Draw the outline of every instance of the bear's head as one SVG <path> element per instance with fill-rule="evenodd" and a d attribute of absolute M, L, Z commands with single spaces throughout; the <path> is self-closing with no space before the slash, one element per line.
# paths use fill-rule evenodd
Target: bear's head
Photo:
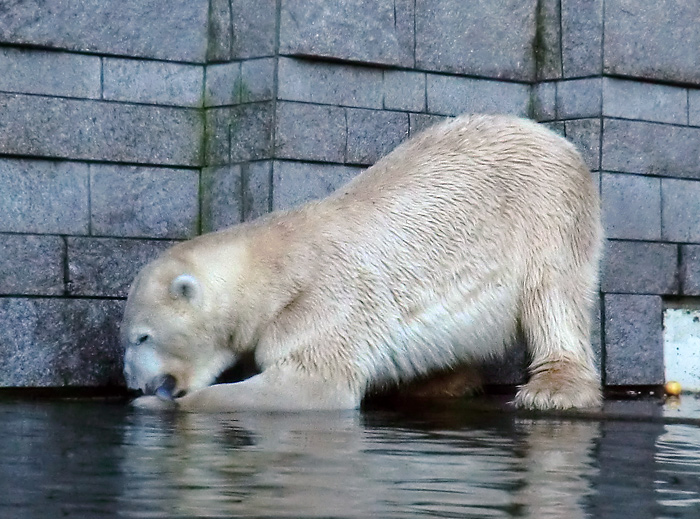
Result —
<path fill-rule="evenodd" d="M 221 286 L 222 280 L 212 279 L 211 272 L 199 270 L 195 264 L 167 254 L 149 264 L 137 276 L 130 290 L 120 331 L 122 343 L 125 349 L 124 372 L 128 387 L 165 398 L 171 398 L 210 385 L 222 371 L 235 362 L 237 356 L 228 341 L 230 331 L 225 328 L 229 320 L 225 315 L 227 295 Z"/>

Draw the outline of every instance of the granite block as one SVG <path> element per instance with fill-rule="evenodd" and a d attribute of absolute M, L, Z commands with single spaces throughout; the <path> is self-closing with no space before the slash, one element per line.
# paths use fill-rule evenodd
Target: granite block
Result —
<path fill-rule="evenodd" d="M 464 113 L 506 113 L 524 116 L 527 115 L 530 99 L 530 85 L 516 83 L 502 82 L 445 75 L 427 74 L 427 112 L 434 114 L 455 116 Z"/>
<path fill-rule="evenodd" d="M 449 117 L 429 114 L 419 114 L 409 113 L 409 135 L 412 136 L 417 134 L 435 125 L 453 118 Z"/>
<path fill-rule="evenodd" d="M 123 353 L 118 338 L 118 327 L 123 311 L 123 301 L 84 299 L 32 298 L 0 298 L 0 387 L 66 387 L 73 386 L 90 387 L 123 385 Z"/>
<path fill-rule="evenodd" d="M 345 158 L 346 143 L 347 135 L 345 108 L 284 102 L 277 103 L 275 157 L 304 160 L 315 160 L 333 162 L 343 162 Z"/>
<path fill-rule="evenodd" d="M 230 0 L 232 21 L 232 32 L 231 55 L 229 59 L 242 59 L 271 56 L 275 53 L 276 20 L 277 0 Z"/>
<path fill-rule="evenodd" d="M 232 117 L 232 109 L 228 107 L 210 108 L 205 111 L 206 129 L 204 147 L 204 166 L 210 166 L 224 165 L 230 163 L 230 121 Z"/>
<path fill-rule="evenodd" d="M 608 293 L 630 293 L 664 295 L 669 294 L 678 294 L 679 290 L 678 273 L 678 247 L 674 244 L 608 240 L 603 255 L 603 266 L 601 282 L 601 291 Z"/>
<path fill-rule="evenodd" d="M 505 0 L 498 2 L 479 0 L 467 2 L 460 0 L 443 0 L 439 2 L 428 0 L 417 0 L 416 5 L 416 66 L 420 69 L 516 80 L 531 81 L 535 79 L 536 66 L 533 48 L 536 31 L 537 0 Z"/>
<path fill-rule="evenodd" d="M 604 170 L 700 179 L 700 128 L 674 126 L 663 124 L 611 119 L 604 119 L 602 166 Z"/>
<path fill-rule="evenodd" d="M 272 100 L 273 96 L 275 67 L 275 59 L 271 58 L 256 59 L 246 60 L 241 63 L 241 79 L 240 86 L 242 103 L 247 103 Z"/>
<path fill-rule="evenodd" d="M 602 320 L 602 301 L 603 295 L 600 294 L 595 297 L 592 311 L 591 328 L 591 347 L 593 351 L 595 368 L 600 380 L 602 381 L 602 364 L 603 358 L 602 329 L 603 325 Z"/>
<path fill-rule="evenodd" d="M 661 179 L 634 175 L 603 173 L 601 181 L 602 185 L 602 199 L 603 219 L 606 236 L 610 238 L 648 240 L 661 240 Z"/>
<path fill-rule="evenodd" d="M 557 117 L 561 119 L 569 119 L 593 117 L 600 117 L 603 104 L 603 97 L 602 82 L 601 78 L 588 78 L 586 79 L 577 79 L 558 82 L 557 87 L 556 101 L 557 107 Z"/>
<path fill-rule="evenodd" d="M 225 165 L 207 168 L 203 168 L 201 187 L 202 191 L 201 198 L 202 210 L 201 208 L 202 232 L 211 232 L 242 222 L 242 192 L 241 165 Z"/>
<path fill-rule="evenodd" d="M 600 169 L 600 143 L 601 121 L 596 117 L 591 119 L 582 119 L 566 121 L 565 126 L 566 137 L 575 144 L 577 148 L 581 153 L 587 166 L 592 170 L 596 170 Z"/>
<path fill-rule="evenodd" d="M 540 81 L 561 78 L 562 74 L 561 23 L 561 0 L 542 0 L 537 3 L 536 26 L 536 31 L 534 45 L 534 49 L 536 64 L 536 79 Z"/>
<path fill-rule="evenodd" d="M 563 74 L 565 78 L 600 75 L 602 71 L 602 52 L 604 0 L 561 0 L 561 30 L 562 62 Z"/>
<path fill-rule="evenodd" d="M 281 4 L 280 25 L 280 54 L 329 58 L 359 62 L 414 67 L 414 0 L 397 0 L 393 2 L 378 2 L 370 0 L 359 0 L 351 2 L 336 0 L 286 0 Z"/>
<path fill-rule="evenodd" d="M 664 380 L 662 316 L 662 301 L 660 296 L 647 295 L 606 294 L 604 299 L 605 309 L 605 384 L 610 385 L 653 385 L 662 384 Z"/>
<path fill-rule="evenodd" d="M 46 97 L 30 95 L 0 94 L 0 153 L 62 158 L 170 165 L 197 166 L 200 162 L 200 143 L 203 132 L 203 122 L 198 110 L 189 109 Z"/>
<path fill-rule="evenodd" d="M 233 21 L 232 2 L 229 0 L 209 0 L 208 33 L 207 35 L 208 43 L 206 58 L 207 63 L 225 62 L 232 59 L 233 27 Z"/>
<path fill-rule="evenodd" d="M 209 65 L 205 66 L 205 78 L 204 101 L 205 107 L 226 106 L 234 105 L 240 103 L 241 83 L 241 61 Z"/>
<path fill-rule="evenodd" d="M 287 209 L 315 199 L 323 198 L 340 187 L 361 172 L 362 168 L 337 165 L 279 161 L 275 161 L 273 165 L 272 210 L 278 210 Z"/>
<path fill-rule="evenodd" d="M 680 124 L 686 124 L 688 116 L 687 90 L 684 88 L 608 78 L 603 78 L 603 115 L 613 117 Z"/>
<path fill-rule="evenodd" d="M 243 162 L 270 158 L 272 150 L 273 120 L 272 104 L 268 102 L 245 104 L 230 109 L 228 122 L 230 143 L 230 162 Z"/>
<path fill-rule="evenodd" d="M 46 2 L 42 0 L 24 0 L 3 3 L 0 19 L 0 42 L 83 51 L 103 54 L 151 58 L 165 60 L 204 63 L 206 57 L 209 2 L 205 0 L 169 0 L 166 7 L 161 0 L 123 0 L 119 2 L 105 2 L 101 0 L 64 0 L 60 2 Z"/>
<path fill-rule="evenodd" d="M 197 171 L 193 170 L 104 165 L 92 164 L 90 168 L 91 203 L 91 227 L 93 235 L 102 236 L 166 238 L 190 238 L 196 234 L 198 227 L 199 197 L 199 176 Z"/>
<path fill-rule="evenodd" d="M 700 245 L 681 245 L 681 252 L 680 279 L 681 293 L 688 296 L 700 296 Z"/>
<path fill-rule="evenodd" d="M 700 243 L 700 181 L 696 181 L 673 179 L 662 179 L 661 184 L 662 218 L 662 236 L 664 240 L 689 243 Z"/>
<path fill-rule="evenodd" d="M 207 128 L 205 147 L 205 164 L 209 166 L 225 165 L 231 163 L 270 158 L 272 146 L 272 105 L 269 101 L 260 103 L 253 103 L 231 107 L 215 108 L 206 110 Z"/>
<path fill-rule="evenodd" d="M 201 107 L 203 103 L 202 96 L 204 76 L 203 66 L 129 59 L 103 58 L 103 99 L 149 104 L 196 107 Z"/>
<path fill-rule="evenodd" d="M 272 162 L 265 161 L 242 164 L 242 215 L 244 221 L 248 221 L 253 220 L 269 212 L 272 206 Z"/>
<path fill-rule="evenodd" d="M 274 76 L 274 58 L 262 58 L 250 60 L 211 65 L 206 67 L 205 106 L 227 106 L 239 104 L 271 100 L 273 96 Z"/>
<path fill-rule="evenodd" d="M 700 69 L 698 65 L 697 50 L 700 46 L 700 31 L 697 30 L 700 17 L 700 3 L 680 0 L 670 0 L 666 2 L 659 2 L 652 0 L 606 0 L 605 7 L 604 71 L 606 74 L 687 83 L 700 84 Z"/>
<path fill-rule="evenodd" d="M 371 165 L 392 150 L 409 136 L 409 118 L 407 113 L 356 109 L 347 109 L 347 143 L 346 162 L 354 164 Z"/>
<path fill-rule="evenodd" d="M 99 57 L 59 52 L 12 48 L 0 48 L 0 91 L 18 93 L 35 94 L 68 97 L 100 99 L 101 90 L 101 65 Z"/>
<path fill-rule="evenodd" d="M 68 293 L 75 296 L 126 297 L 133 280 L 143 266 L 176 243 L 168 240 L 145 240 L 79 237 L 68 237 L 67 242 L 68 266 Z"/>
<path fill-rule="evenodd" d="M 286 58 L 282 57 L 279 61 L 278 81 L 279 85 L 278 97 L 283 100 L 368 108 L 382 109 L 382 69 L 340 64 L 333 64 Z"/>
<path fill-rule="evenodd" d="M 551 121 L 557 118 L 556 109 L 557 83 L 553 82 L 541 82 L 532 86 L 532 101 L 531 106 L 532 114 L 532 118 L 538 121 Z"/>
<path fill-rule="evenodd" d="M 80 163 L 16 159 L 0 159 L 0 186 L 2 186 L 2 197 L 0 205 L 0 232 L 79 234 L 87 234 L 89 230 L 89 216 L 88 165 Z"/>
<path fill-rule="evenodd" d="M 426 74 L 418 72 L 395 70 L 385 70 L 383 73 L 383 92 L 384 98 L 383 105 L 384 109 L 420 112 L 426 111 Z"/>
<path fill-rule="evenodd" d="M 209 63 L 225 62 L 237 59 L 244 59 L 271 56 L 275 53 L 276 19 L 276 0 L 255 1 L 251 0 L 211 0 L 209 18 L 209 44 L 207 56 Z"/>
<path fill-rule="evenodd" d="M 688 94 L 689 112 L 689 124 L 695 126 L 700 126 L 700 90 L 696 89 L 690 89 Z"/>
<path fill-rule="evenodd" d="M 53 236 L 0 234 L 0 295 L 62 295 L 64 290 L 64 275 L 65 243 L 61 237 Z"/>

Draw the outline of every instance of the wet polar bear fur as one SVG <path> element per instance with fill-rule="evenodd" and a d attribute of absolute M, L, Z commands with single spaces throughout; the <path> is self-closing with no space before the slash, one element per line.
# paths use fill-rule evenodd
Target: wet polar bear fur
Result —
<path fill-rule="evenodd" d="M 518 390 L 515 402 L 521 407 L 542 409 L 596 406 L 602 397 L 590 344 L 590 313 L 595 294 L 602 236 L 597 189 L 579 154 L 569 142 L 534 122 L 507 116 L 462 116 L 420 133 L 325 199 L 178 244 L 143 269 L 130 290 L 122 330 L 125 353 L 125 373 L 129 386 L 160 395 L 137 398 L 136 405 L 155 406 L 173 396 L 176 406 L 189 410 L 296 410 L 357 408 L 368 390 L 502 355 L 520 328 L 528 344 L 530 380 Z M 217 376 L 243 354 L 252 353 L 262 372 L 240 383 L 211 385 Z"/>

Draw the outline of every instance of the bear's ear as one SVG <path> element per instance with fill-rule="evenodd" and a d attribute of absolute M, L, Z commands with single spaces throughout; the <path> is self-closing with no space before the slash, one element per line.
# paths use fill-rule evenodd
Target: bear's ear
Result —
<path fill-rule="evenodd" d="M 189 274 L 181 274 L 173 280 L 170 286 L 170 292 L 171 296 L 177 299 L 183 299 L 191 303 L 197 302 L 200 298 L 201 294 L 201 288 L 199 283 L 195 277 Z"/>

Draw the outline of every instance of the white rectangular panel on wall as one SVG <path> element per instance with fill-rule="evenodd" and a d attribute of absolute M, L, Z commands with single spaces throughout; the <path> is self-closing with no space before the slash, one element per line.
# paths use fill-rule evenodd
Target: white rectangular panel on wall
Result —
<path fill-rule="evenodd" d="M 684 391 L 700 392 L 700 309 L 688 309 L 668 308 L 664 313 L 664 352 L 665 374 L 666 381 L 678 381 Z"/>

